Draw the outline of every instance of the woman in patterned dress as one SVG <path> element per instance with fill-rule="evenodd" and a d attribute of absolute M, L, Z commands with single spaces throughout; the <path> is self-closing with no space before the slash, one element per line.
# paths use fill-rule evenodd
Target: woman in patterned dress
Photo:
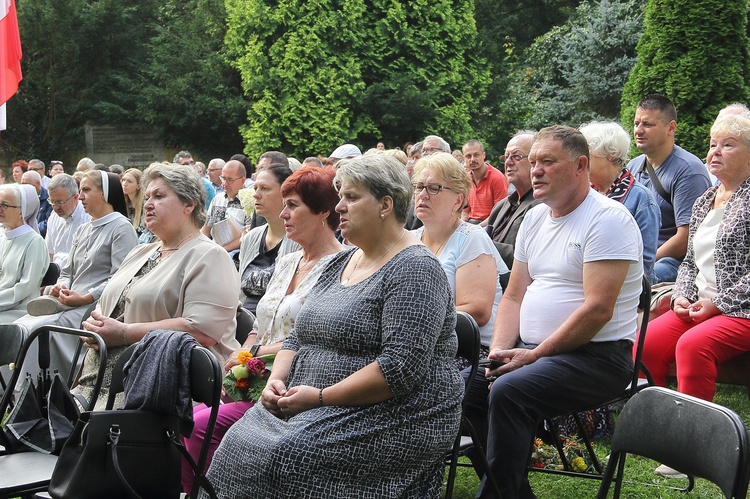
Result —
<path fill-rule="evenodd" d="M 339 226 L 339 214 L 334 210 L 339 198 L 333 186 L 334 170 L 315 167 L 305 167 L 292 174 L 281 187 L 284 208 L 279 215 L 289 239 L 301 245 L 302 250 L 279 257 L 265 293 L 258 303 L 256 320 L 253 329 L 242 346 L 234 351 L 223 367 L 226 372 L 239 363 L 237 359 L 240 352 L 250 352 L 256 344 L 254 356 L 277 354 L 283 342 L 294 327 L 297 314 L 330 259 L 344 247 L 335 239 L 334 230 Z M 209 449 L 207 461 L 209 465 L 214 453 L 226 431 L 250 408 L 254 405 L 254 401 L 237 401 L 221 405 Z M 197 462 L 211 409 L 202 404 L 193 409 L 195 425 L 192 435 L 183 442 Z M 187 460 L 183 460 L 183 491 L 190 494 L 194 475 Z"/>
<path fill-rule="evenodd" d="M 653 376 L 655 384 L 665 387 L 669 364 L 676 362 L 678 391 L 707 400 L 713 400 L 718 365 L 750 349 L 750 120 L 740 116 L 730 116 L 718 120 L 712 127 L 707 163 L 710 171 L 720 180 L 721 184 L 710 188 L 694 202 L 690 225 L 687 255 L 679 268 L 670 311 L 650 322 L 644 345 L 643 361 Z"/>
<path fill-rule="evenodd" d="M 364 498 L 402 497 L 439 498 L 444 468 L 443 458 L 459 428 L 463 383 L 452 361 L 456 352 L 455 309 L 448 281 L 437 259 L 403 227 L 413 190 L 403 166 L 395 159 L 377 154 L 339 162 L 335 183 L 341 199 L 336 209 L 341 216 L 341 235 L 359 247 L 334 255 L 298 314 L 295 327 L 282 346 L 261 399 L 226 434 L 215 455 L 208 476 L 221 497 L 341 497 Z"/>

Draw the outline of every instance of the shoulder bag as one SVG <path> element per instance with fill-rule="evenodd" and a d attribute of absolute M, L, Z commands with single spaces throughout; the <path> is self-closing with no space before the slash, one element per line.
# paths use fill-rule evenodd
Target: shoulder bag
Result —
<path fill-rule="evenodd" d="M 178 417 L 135 410 L 116 410 L 110 411 L 82 412 L 73 432 L 63 448 L 51 478 L 49 493 L 54 499 L 71 498 L 90 499 L 106 497 L 114 499 L 137 498 L 179 498 L 181 491 L 180 477 L 181 469 L 181 460 Z"/>

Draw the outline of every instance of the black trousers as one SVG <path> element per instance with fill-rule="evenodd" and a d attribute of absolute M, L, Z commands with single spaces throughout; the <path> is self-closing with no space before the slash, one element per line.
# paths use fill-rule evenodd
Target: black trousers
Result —
<path fill-rule="evenodd" d="M 527 467 L 532 441 L 539 423 L 544 419 L 575 412 L 607 401 L 621 394 L 631 379 L 633 366 L 630 342 L 598 342 L 591 342 L 572 352 L 544 358 L 498 378 L 489 390 L 487 381 L 480 372 L 467 393 L 467 415 L 483 440 L 486 434 L 488 464 L 499 486 L 503 499 L 535 498 L 527 478 Z M 483 499 L 495 497 L 483 478 L 477 497 Z"/>

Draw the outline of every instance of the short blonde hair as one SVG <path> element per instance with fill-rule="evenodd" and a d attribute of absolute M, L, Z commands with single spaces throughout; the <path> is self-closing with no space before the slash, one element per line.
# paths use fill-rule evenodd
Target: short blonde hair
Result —
<path fill-rule="evenodd" d="M 424 171 L 428 170 L 434 173 L 443 179 L 448 187 L 455 192 L 464 195 L 464 200 L 466 203 L 471 187 L 471 177 L 462 164 L 450 153 L 444 152 L 440 152 L 419 159 L 416 163 L 413 178 L 418 179 Z"/>

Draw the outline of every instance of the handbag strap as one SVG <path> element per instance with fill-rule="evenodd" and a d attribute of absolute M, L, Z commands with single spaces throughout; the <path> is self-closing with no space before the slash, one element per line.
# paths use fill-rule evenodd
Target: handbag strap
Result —
<path fill-rule="evenodd" d="M 188 462 L 194 474 L 195 480 L 199 485 L 199 487 L 206 491 L 211 499 L 217 499 L 217 495 L 214 488 L 204 473 L 197 473 L 197 465 L 179 437 L 173 432 L 168 432 L 167 436 L 169 441 L 176 446 L 179 451 Z M 134 499 L 141 499 L 137 492 L 131 487 L 121 470 L 117 452 L 117 445 L 119 441 L 120 429 L 118 424 L 112 424 L 109 433 L 110 449 L 112 460 L 114 470 L 130 496 Z"/>
<path fill-rule="evenodd" d="M 218 497 L 213 486 L 207 478 L 205 473 L 198 473 L 197 469 L 197 465 L 194 459 L 190 454 L 179 437 L 176 435 L 172 435 L 171 441 L 178 449 L 189 464 L 193 472 L 194 478 L 194 482 L 197 482 L 199 485 L 198 489 L 203 489 L 208 494 L 211 499 L 218 499 Z M 189 493 L 193 491 L 186 491 Z"/>
<path fill-rule="evenodd" d="M 120 433 L 120 429 L 118 424 L 113 424 L 110 428 L 109 436 L 111 456 L 114 469 L 118 477 L 124 486 L 129 495 L 135 499 L 141 499 L 137 493 L 130 485 L 124 476 L 120 467 L 117 450 L 117 445 L 119 441 Z"/>
<path fill-rule="evenodd" d="M 662 198 L 672 207 L 672 202 L 670 197 L 659 180 L 658 176 L 652 166 L 644 154 L 644 163 L 642 169 L 645 169 L 648 173 L 651 180 L 652 184 Z"/>

